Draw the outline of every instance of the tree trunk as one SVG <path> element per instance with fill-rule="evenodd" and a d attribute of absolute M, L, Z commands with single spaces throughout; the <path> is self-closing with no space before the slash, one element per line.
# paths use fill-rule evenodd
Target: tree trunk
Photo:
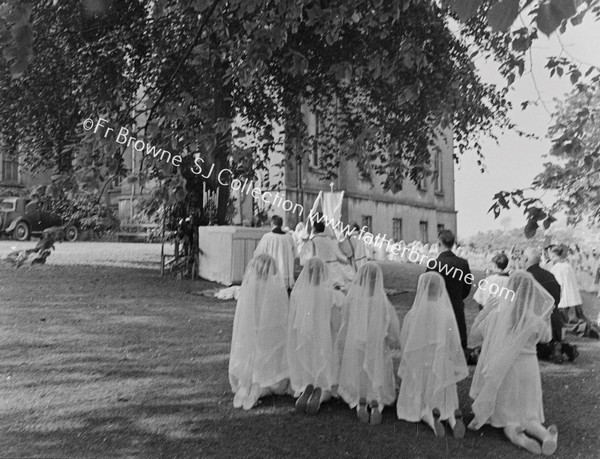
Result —
<path fill-rule="evenodd" d="M 229 169 L 229 164 L 228 160 L 230 156 L 232 145 L 232 134 L 230 128 L 226 133 L 215 133 L 216 142 L 215 159 L 215 177 L 218 190 L 217 215 L 217 225 L 223 225 L 227 224 L 228 205 L 230 193 L 229 186 L 219 183 L 218 178 L 218 174 L 225 169 Z M 230 125 L 233 117 L 231 98 L 232 89 L 230 84 L 224 83 L 226 80 L 226 72 L 228 68 L 228 63 L 223 61 L 216 57 L 214 64 L 214 86 L 213 90 L 214 98 L 214 123 L 224 120 L 229 120 Z M 224 172 L 221 177 L 221 181 L 225 183 L 229 183 L 231 178 L 229 173 Z"/>

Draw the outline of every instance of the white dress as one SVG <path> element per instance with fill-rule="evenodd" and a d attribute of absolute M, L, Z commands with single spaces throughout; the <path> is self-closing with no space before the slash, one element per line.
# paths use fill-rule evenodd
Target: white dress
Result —
<path fill-rule="evenodd" d="M 471 425 L 477 429 L 486 423 L 496 427 L 517 426 L 525 427 L 531 421 L 544 422 L 541 380 L 535 346 L 539 342 L 548 342 L 551 338 L 550 315 L 554 307 L 554 301 L 551 295 L 526 271 L 517 271 L 510 276 L 507 288 L 515 292 L 515 299 L 500 298 L 496 309 L 490 313 L 490 320 L 483 331 L 484 335 L 482 350 L 473 378 L 469 396 L 474 400 L 472 408 L 475 417 Z"/>
<path fill-rule="evenodd" d="M 243 387 L 249 390 L 254 383 L 261 388 L 267 388 L 280 383 L 289 376 L 286 349 L 286 340 L 289 303 L 288 294 L 281 278 L 276 275 L 275 261 L 269 255 L 260 254 L 249 262 L 241 287 L 234 317 L 229 366 L 229 379 L 232 390 L 235 394 Z"/>
<path fill-rule="evenodd" d="M 397 402 L 397 418 L 412 422 L 418 422 L 435 408 L 439 409 L 442 420 L 448 419 L 459 406 L 456 383 L 468 376 L 468 370 L 453 309 L 445 287 L 444 279 L 438 272 L 428 272 L 420 276 L 415 300 L 411 309 L 405 316 L 400 337 L 402 353 L 398 375 L 402 379 Z"/>
<path fill-rule="evenodd" d="M 363 397 L 368 402 L 377 401 L 381 412 L 385 405 L 391 405 L 396 399 L 395 381 L 391 351 L 387 349 L 386 341 L 399 344 L 399 321 L 396 313 L 386 296 L 383 286 L 383 274 L 378 265 L 369 261 L 360 268 L 344 302 L 342 313 L 342 324 L 336 342 L 335 350 L 337 355 L 336 361 L 339 365 L 339 380 L 338 393 L 351 408 L 355 408 Z"/>
<path fill-rule="evenodd" d="M 544 417 L 541 382 L 538 359 L 536 353 L 536 345 L 531 341 L 521 352 L 513 365 L 508 371 L 496 398 L 495 410 L 489 419 L 491 425 L 499 428 L 511 425 L 525 425 L 533 420 L 544 424 Z M 552 337 L 549 331 L 544 341 L 548 341 Z"/>
<path fill-rule="evenodd" d="M 344 300 L 344 296 L 333 288 L 329 281 L 325 264 L 319 258 L 313 258 L 306 263 L 292 291 L 290 301 L 290 312 L 288 322 L 287 351 L 290 376 L 290 383 L 296 397 L 300 395 L 309 384 L 327 391 L 331 391 L 333 386 L 337 384 L 333 347 L 334 337 L 337 333 L 339 325 L 332 316 L 339 316 L 339 310 Z M 334 307 L 338 310 L 336 314 L 332 314 Z"/>
<path fill-rule="evenodd" d="M 282 278 L 286 288 L 292 288 L 294 284 L 294 270 L 295 250 L 293 238 L 290 233 L 280 234 L 269 232 L 262 237 L 254 252 L 254 256 L 264 253 L 269 255 L 275 259 L 279 276 Z"/>
<path fill-rule="evenodd" d="M 552 267 L 550 271 L 555 277 L 561 287 L 561 299 L 558 308 L 564 308 L 582 305 L 582 299 L 580 294 L 576 276 L 574 271 L 570 264 L 566 261 L 558 261 Z"/>

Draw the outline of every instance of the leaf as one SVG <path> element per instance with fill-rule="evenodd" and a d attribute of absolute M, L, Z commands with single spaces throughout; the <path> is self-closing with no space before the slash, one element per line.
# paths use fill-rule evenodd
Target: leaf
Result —
<path fill-rule="evenodd" d="M 536 221 L 530 220 L 526 225 L 524 228 L 524 234 L 527 239 L 530 239 L 534 237 L 536 233 L 539 226 Z"/>
<path fill-rule="evenodd" d="M 556 222 L 556 219 L 553 217 L 549 215 L 544 221 L 543 224 L 544 229 L 546 229 L 546 230 L 550 227 L 552 223 Z"/>
<path fill-rule="evenodd" d="M 584 15 L 585 17 L 586 10 L 583 10 L 578 14 L 571 18 L 571 21 L 572 25 L 577 26 L 575 25 L 580 25 L 583 21 Z"/>
<path fill-rule="evenodd" d="M 567 19 L 575 15 L 577 11 L 574 0 L 551 0 L 550 3 L 551 7 L 557 10 L 560 14 L 563 19 Z"/>
<path fill-rule="evenodd" d="M 539 6 L 537 14 L 536 21 L 538 29 L 548 36 L 554 32 L 560 25 L 563 18 L 561 12 L 548 3 L 544 3 Z"/>
<path fill-rule="evenodd" d="M 474 15 L 478 9 L 483 3 L 483 0 L 445 0 L 447 5 L 462 21 L 466 21 Z M 410 2 L 405 1 L 405 5 Z"/>
<path fill-rule="evenodd" d="M 527 51 L 531 45 L 531 41 L 526 38 L 528 37 L 520 36 L 522 37 L 515 38 L 512 43 L 512 48 L 514 51 L 521 52 Z"/>
<path fill-rule="evenodd" d="M 579 79 L 581 75 L 581 73 L 577 70 L 573 70 L 570 75 L 570 80 L 572 84 L 576 84 Z"/>
<path fill-rule="evenodd" d="M 504 31 L 508 30 L 518 16 L 519 10 L 519 0 L 501 0 L 493 5 L 487 13 L 487 19 L 494 32 Z"/>

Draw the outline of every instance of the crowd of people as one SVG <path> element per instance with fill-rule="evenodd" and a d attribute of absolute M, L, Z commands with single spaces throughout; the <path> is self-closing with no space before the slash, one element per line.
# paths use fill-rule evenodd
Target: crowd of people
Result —
<path fill-rule="evenodd" d="M 546 254 L 555 261 L 551 272 L 540 266 L 544 256 L 541 250 L 530 246 L 520 257 L 518 270 L 502 252 L 493 258 L 488 280 L 513 292 L 512 296 L 478 290 L 474 298 L 481 308 L 470 331 L 471 341 L 480 343 L 474 359 L 473 348 L 468 348 L 464 303 L 472 287 L 464 278 L 470 272 L 469 261 L 454 253 L 455 237 L 450 230 L 442 230 L 435 248 L 420 246 L 419 250 L 437 258 L 437 264 L 419 276 L 414 303 L 401 323 L 384 290 L 382 269 L 373 259 L 373 251 L 353 234 L 341 241 L 326 234 L 324 224 L 315 223 L 310 238 L 302 224 L 292 233 L 281 230 L 282 218 L 273 216 L 273 231 L 264 236 L 246 270 L 239 294 L 234 320 L 229 370 L 234 407 L 249 410 L 264 396 L 271 394 L 289 394 L 296 398 L 296 412 L 315 415 L 323 404 L 333 397 L 340 398 L 354 410 L 360 423 L 381 424 L 383 407 L 395 404 L 398 420 L 426 423 L 438 437 L 446 435 L 445 421 L 456 438 L 463 438 L 465 431 L 456 385 L 469 375 L 468 364 L 476 364 L 470 391 L 474 416 L 468 427 L 476 430 L 487 424 L 502 429 L 509 440 L 532 453 L 550 455 L 557 449 L 557 426 L 545 427 L 538 357 L 562 363 L 564 354 L 571 362 L 578 356 L 578 349 L 563 339 L 563 325 L 586 319 L 572 285 L 574 273 L 564 266 L 564 247 L 552 247 Z M 452 266 L 464 274 L 458 277 L 442 266 Z M 298 279 L 294 279 L 295 262 L 302 266 Z M 394 355 L 399 356 L 399 365 L 394 365 Z"/>

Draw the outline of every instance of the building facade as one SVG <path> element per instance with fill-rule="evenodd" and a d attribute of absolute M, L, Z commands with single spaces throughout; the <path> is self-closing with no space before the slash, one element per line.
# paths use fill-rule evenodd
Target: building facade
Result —
<path fill-rule="evenodd" d="M 438 148 L 432 150 L 431 167 L 434 173 L 416 185 L 406 178 L 402 190 L 394 194 L 383 190 L 381 177 L 373 176 L 373 184 L 361 179 L 358 168 L 354 162 L 341 160 L 337 178 L 333 183 L 326 180 L 326 176 L 319 164 L 320 151 L 314 147 L 312 154 L 300 162 L 285 161 L 283 151 L 273 155 L 267 176 L 271 181 L 257 184 L 264 189 L 275 181 L 282 184 L 275 189 L 293 203 L 302 206 L 302 215 L 297 211 L 286 212 L 281 208 L 262 205 L 269 214 L 280 214 L 284 219 L 284 224 L 292 228 L 300 221 L 306 221 L 311 208 L 320 191 L 344 191 L 341 218 L 343 224 L 357 223 L 372 233 L 407 242 L 417 240 L 427 243 L 436 242 L 440 229 L 451 229 L 456 235 L 457 227 L 457 212 L 455 208 L 453 141 L 452 132 L 447 130 L 445 138 L 438 143 Z M 309 137 L 315 138 L 318 134 L 317 119 L 303 107 Z M 239 202 L 247 203 L 247 197 L 239 196 Z M 248 208 L 243 212 L 248 215 Z M 283 161 L 286 165 L 280 166 Z"/>

